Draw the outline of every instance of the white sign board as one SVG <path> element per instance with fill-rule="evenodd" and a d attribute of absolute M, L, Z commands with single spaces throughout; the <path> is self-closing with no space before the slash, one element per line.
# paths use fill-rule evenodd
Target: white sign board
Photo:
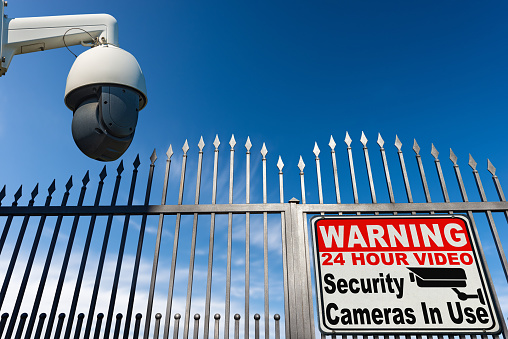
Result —
<path fill-rule="evenodd" d="M 441 333 L 494 334 L 500 331 L 499 313 L 495 308 L 484 268 L 467 218 L 459 215 L 447 216 L 382 216 L 315 217 L 311 219 L 314 252 L 318 315 L 321 332 L 326 334 Z"/>

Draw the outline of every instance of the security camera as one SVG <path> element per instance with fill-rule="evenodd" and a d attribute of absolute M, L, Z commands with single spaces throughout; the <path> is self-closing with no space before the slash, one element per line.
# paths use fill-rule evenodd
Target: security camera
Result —
<path fill-rule="evenodd" d="M 106 14 L 77 15 L 19 18 L 10 19 L 4 13 L 5 1 L 0 0 L 1 4 L 0 31 L 0 76 L 5 74 L 14 55 L 35 52 L 81 44 L 92 48 L 77 56 L 68 76 L 65 91 L 65 105 L 73 111 L 72 134 L 77 147 L 88 157 L 102 161 L 112 161 L 117 159 L 127 150 L 134 136 L 139 111 L 146 106 L 147 100 L 145 78 L 134 56 L 118 47 L 118 29 L 116 19 Z"/>
<path fill-rule="evenodd" d="M 103 161 L 110 161 L 118 159 L 128 148 L 133 138 L 138 118 L 138 112 L 145 107 L 147 101 L 145 79 L 135 58 L 129 53 L 115 46 L 106 44 L 95 47 L 83 53 L 77 57 L 68 75 L 65 93 L 65 104 L 73 111 L 72 132 L 75 143 L 82 152 L 91 158 Z"/>

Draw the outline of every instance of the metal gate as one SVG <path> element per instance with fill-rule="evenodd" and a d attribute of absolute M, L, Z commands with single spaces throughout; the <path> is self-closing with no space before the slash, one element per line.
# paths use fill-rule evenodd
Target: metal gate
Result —
<path fill-rule="evenodd" d="M 331 154 L 327 175 L 322 177 L 320 151 L 316 142 L 313 150 L 315 169 L 311 174 L 318 190 L 306 188 L 303 157 L 298 162 L 300 191 L 291 191 L 291 201 L 285 198 L 282 158 L 277 160 L 278 176 L 273 165 L 267 166 L 267 147 L 263 144 L 260 152 L 251 154 L 252 144 L 247 137 L 243 160 L 235 163 L 235 136 L 229 140 L 229 154 L 219 158 L 219 137 L 214 140 L 213 156 L 205 156 L 203 137 L 199 142 L 197 159 L 187 154 L 190 148 L 186 140 L 180 155 L 174 153 L 171 145 L 167 151 L 165 167 L 157 171 L 155 149 L 146 170 L 147 182 L 145 190 L 136 190 L 141 161 L 139 156 L 134 160 L 130 184 L 126 189 L 120 185 L 124 168 L 123 161 L 119 163 L 112 193 L 104 191 L 108 174 L 105 166 L 99 176 L 94 197 L 86 196 L 87 190 L 95 183 L 86 172 L 75 204 L 69 204 L 73 183 L 72 176 L 68 181 L 60 204 L 51 204 L 56 185 L 53 180 L 43 205 L 34 204 L 40 190 L 36 185 L 27 206 L 17 206 L 23 192 L 21 186 L 15 193 L 11 206 L 0 206 L 0 216 L 4 221 L 0 242 L 0 267 L 3 279 L 0 294 L 0 338 L 179 338 L 265 337 L 316 338 L 311 258 L 307 220 L 313 215 L 338 214 L 467 214 L 476 233 L 488 227 L 498 255 L 488 264 L 501 266 L 504 272 L 503 281 L 495 286 L 506 294 L 508 266 L 495 220 L 506 228 L 508 206 L 494 167 L 487 162 L 500 201 L 488 201 L 473 157 L 468 158 L 480 200 L 470 203 L 456 157 L 450 149 L 450 157 L 462 201 L 452 203 L 436 148 L 432 145 L 431 150 L 436 170 L 436 185 L 428 184 L 418 143 L 412 145 L 417 159 L 414 168 L 406 167 L 400 140 L 395 138 L 399 166 L 395 168 L 401 181 L 392 181 L 383 139 L 378 136 L 381 157 L 370 159 L 366 136 L 362 133 L 364 171 L 355 171 L 351 137 L 346 132 L 344 166 L 337 161 L 333 136 L 329 143 Z M 153 204 L 152 183 L 160 176 L 162 181 L 162 202 Z M 430 192 L 437 184 L 442 190 L 441 202 L 432 202 Z M 376 195 L 375 177 L 384 174 L 383 195 Z M 417 194 L 411 190 L 410 181 L 417 175 L 422 181 Z M 406 198 L 404 202 L 396 202 L 395 195 L 403 191 Z M 0 192 L 0 203 L 6 198 L 6 186 Z M 424 202 L 414 202 L 413 195 L 422 195 Z M 326 193 L 332 196 L 333 202 L 325 202 Z M 495 296 L 494 281 L 489 274 L 489 280 Z M 197 167 L 196 171 L 187 171 L 188 165 Z M 306 203 L 309 194 L 316 203 Z M 508 332 L 503 322 L 503 337 Z M 360 201 L 370 195 L 370 201 Z M 240 165 L 244 170 L 234 172 Z"/>

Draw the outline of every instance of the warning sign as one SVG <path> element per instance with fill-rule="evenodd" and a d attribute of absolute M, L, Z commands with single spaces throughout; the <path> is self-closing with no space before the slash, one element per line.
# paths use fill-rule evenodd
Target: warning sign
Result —
<path fill-rule="evenodd" d="M 447 216 L 389 216 L 315 217 L 311 219 L 314 253 L 319 322 L 321 331 L 326 334 L 412 333 L 496 334 L 500 331 L 498 312 L 495 308 L 479 254 L 467 218 L 459 215 Z"/>

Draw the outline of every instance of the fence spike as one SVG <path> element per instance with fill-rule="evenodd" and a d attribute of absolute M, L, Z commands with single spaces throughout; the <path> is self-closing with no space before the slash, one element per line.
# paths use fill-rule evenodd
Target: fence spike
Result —
<path fill-rule="evenodd" d="M 20 185 L 19 189 L 17 191 L 14 196 L 15 200 L 15 203 L 17 203 L 17 202 L 20 198 L 22 195 L 22 185 Z"/>
<path fill-rule="evenodd" d="M 368 140 L 365 135 L 363 131 L 362 132 L 361 138 L 360 140 L 364 147 L 366 147 Z"/>
<path fill-rule="evenodd" d="M 31 193 L 32 200 L 36 199 L 35 198 L 38 194 L 38 188 L 39 184 L 37 183 L 35 187 Z"/>
<path fill-rule="evenodd" d="M 100 176 L 101 181 L 104 181 L 105 177 L 106 179 L 107 174 L 106 169 L 106 165 L 104 165 L 103 170 L 101 172 L 99 176 Z"/>
<path fill-rule="evenodd" d="M 439 153 L 435 147 L 433 143 L 432 142 L 431 152 L 432 156 L 437 160 L 438 160 L 438 157 Z"/>
<path fill-rule="evenodd" d="M 489 172 L 494 176 L 495 176 L 496 169 L 493 165 L 489 159 L 488 160 L 488 167 L 487 167 Z"/>
<path fill-rule="evenodd" d="M 383 148 L 384 144 L 384 141 L 381 136 L 379 132 L 378 135 L 378 137 L 377 142 L 380 147 Z"/>
<path fill-rule="evenodd" d="M 87 186 L 87 185 L 90 180 L 89 176 L 89 172 L 88 170 L 82 180 L 83 186 Z"/>
<path fill-rule="evenodd" d="M 348 147 L 350 147 L 352 140 L 349 135 L 347 131 L 346 130 L 346 135 L 345 140 L 344 140 Z"/>
<path fill-rule="evenodd" d="M 277 166 L 280 172 L 282 172 L 282 170 L 284 166 L 284 164 L 281 158 L 281 156 L 279 156 L 279 159 L 277 163 Z"/>
<path fill-rule="evenodd" d="M 5 199 L 6 193 L 6 186 L 5 184 L 0 192 L 0 203 L 3 199 L 4 197 Z"/>
<path fill-rule="evenodd" d="M 133 163 L 134 169 L 137 169 L 139 167 L 140 163 L 139 153 L 138 153 L 134 162 Z"/>
<path fill-rule="evenodd" d="M 469 154 L 469 161 L 468 163 L 470 167 L 474 170 L 476 170 L 477 164 L 475 160 L 473 158 L 471 154 Z"/>
<path fill-rule="evenodd" d="M 200 153 L 202 151 L 205 145 L 204 140 L 203 142 L 203 138 L 202 135 L 198 144 L 198 148 L 200 149 Z"/>
<path fill-rule="evenodd" d="M 188 142 L 186 138 L 184 145 L 183 145 L 182 149 L 184 153 L 184 155 L 186 155 L 188 150 L 189 150 Z"/>
<path fill-rule="evenodd" d="M 457 159 L 458 159 L 456 155 L 454 153 L 450 147 L 450 160 L 454 163 L 452 164 L 457 165 Z"/>
<path fill-rule="evenodd" d="M 245 146 L 245 147 L 248 153 L 249 151 L 250 153 L 250 150 L 252 146 L 251 141 L 249 136 L 248 136 Z"/>
<path fill-rule="evenodd" d="M 219 134 L 216 134 L 216 138 L 214 140 L 213 144 L 216 150 L 217 148 L 218 150 L 219 144 L 220 146 L 220 141 L 218 135 Z"/>
<path fill-rule="evenodd" d="M 174 152 L 173 153 L 172 145 L 170 144 L 166 153 L 167 157 L 167 160 L 170 160 Z"/>
<path fill-rule="evenodd" d="M 303 159 L 301 155 L 300 158 L 298 165 L 299 170 L 300 168 L 300 170 L 302 174 L 305 167 L 305 162 L 304 164 Z"/>
<path fill-rule="evenodd" d="M 55 185 L 55 181 L 54 179 L 48 189 L 49 196 L 51 196 L 54 192 L 56 189 Z"/>
<path fill-rule="evenodd" d="M 72 176 L 71 176 L 65 186 L 66 190 L 66 192 L 69 192 L 73 185 Z"/>
<path fill-rule="evenodd" d="M 400 140 L 396 134 L 396 139 L 394 144 L 398 150 L 399 151 L 401 151 L 402 144 Z"/>
<path fill-rule="evenodd" d="M 266 157 L 266 153 L 267 155 L 268 151 L 265 144 L 264 142 L 261 150 L 261 153 L 263 157 L 264 160 Z"/>
<path fill-rule="evenodd" d="M 229 144 L 231 147 L 231 149 L 234 149 L 235 144 L 236 146 L 236 141 L 234 137 L 234 134 L 232 134 L 232 136 L 230 140 Z"/>
<path fill-rule="evenodd" d="M 124 168 L 123 164 L 123 160 L 121 160 L 119 166 L 117 167 L 117 171 L 118 175 L 121 175 L 122 171 L 123 173 Z"/>
<path fill-rule="evenodd" d="M 314 147 L 313 152 L 315 155 L 317 159 L 320 153 L 320 150 L 317 144 L 317 142 L 315 142 L 315 146 Z"/>
<path fill-rule="evenodd" d="M 420 149 L 419 145 L 417 143 L 415 138 L 414 140 L 413 149 L 417 156 L 418 154 L 419 156 Z"/>
<path fill-rule="evenodd" d="M 336 146 L 336 144 L 333 138 L 333 136 L 331 136 L 330 139 L 329 144 L 328 144 L 332 151 L 333 149 L 334 151 L 334 149 Z"/>
<path fill-rule="evenodd" d="M 152 164 L 154 164 L 157 159 L 156 151 L 155 147 L 150 157 L 151 163 Z"/>

